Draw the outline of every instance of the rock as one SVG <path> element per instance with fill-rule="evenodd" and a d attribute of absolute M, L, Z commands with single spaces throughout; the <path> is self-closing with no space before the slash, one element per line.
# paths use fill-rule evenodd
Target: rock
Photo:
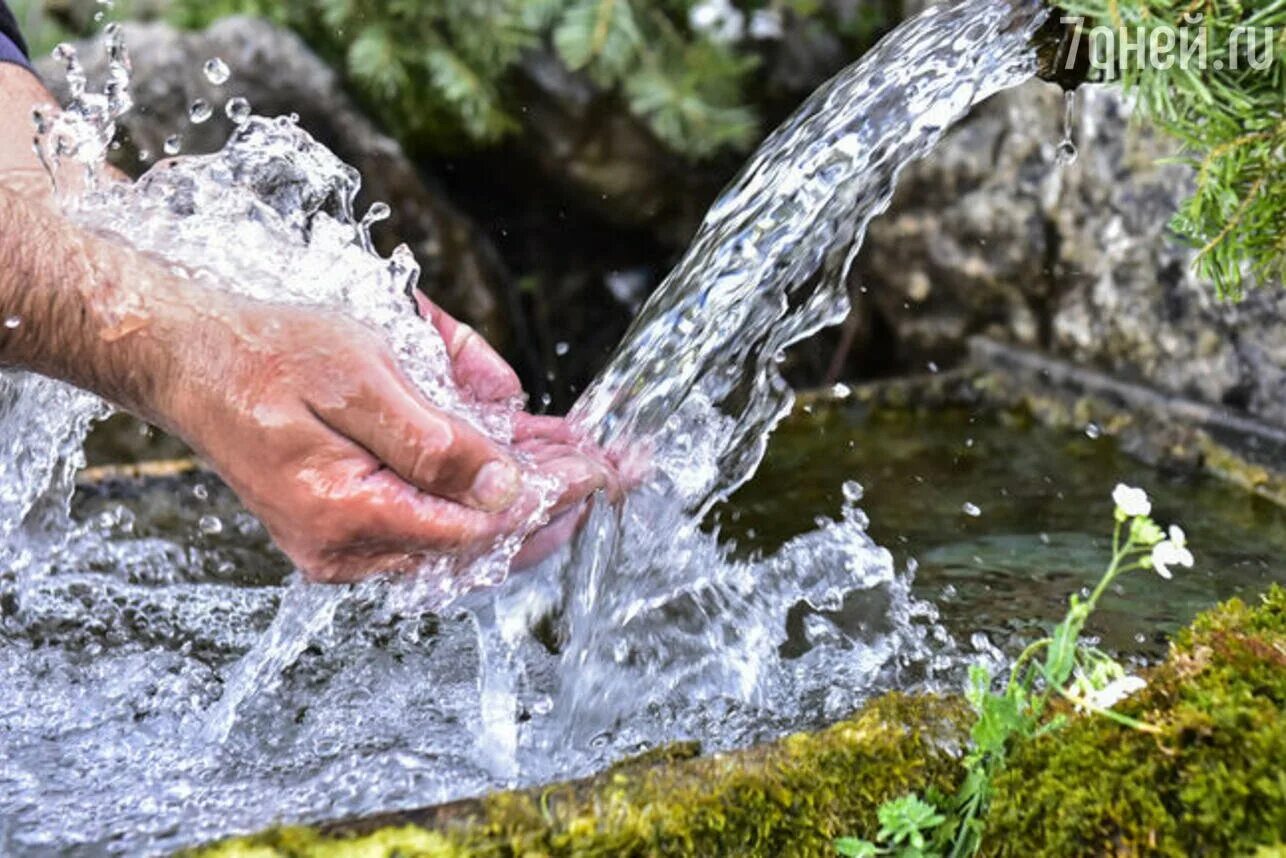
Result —
<path fill-rule="evenodd" d="M 407 242 L 424 268 L 421 286 L 441 304 L 504 348 L 513 328 L 506 307 L 509 280 L 489 240 L 412 164 L 395 141 L 377 129 L 344 94 L 336 73 L 308 49 L 296 35 L 259 19 L 236 17 L 221 20 L 202 33 L 181 32 L 164 23 L 124 24 L 123 29 L 132 60 L 135 109 L 122 120 L 124 144 L 114 160 L 127 172 L 137 174 L 162 153 L 164 140 L 171 134 L 181 134 L 184 154 L 218 150 L 233 127 L 222 110 L 229 96 L 247 97 L 256 113 L 267 115 L 298 113 L 303 127 L 363 174 L 365 204 L 378 200 L 389 203 L 393 213 L 389 222 L 376 230 L 376 240 L 387 253 L 395 240 Z M 106 65 L 100 36 L 77 45 L 92 80 L 101 80 Z M 232 77 L 222 87 L 211 84 L 201 72 L 205 60 L 221 57 L 232 70 Z M 201 124 L 190 123 L 187 110 L 195 98 L 205 98 L 214 108 L 213 118 Z M 38 69 L 62 99 L 66 97 L 61 71 L 51 60 L 43 60 Z"/>
<path fill-rule="evenodd" d="M 873 223 L 856 270 L 868 304 L 887 324 L 904 364 L 958 353 L 965 334 L 982 333 L 1038 348 L 1179 394 L 1236 407 L 1273 423 L 1286 424 L 1286 292 L 1273 286 L 1254 291 L 1241 303 L 1222 302 L 1190 266 L 1194 255 L 1166 226 L 1191 186 L 1191 170 L 1157 162 L 1176 153 L 1176 144 L 1161 132 L 1130 122 L 1130 110 L 1116 90 L 1093 86 L 1080 89 L 1073 128 L 1080 158 L 1062 169 L 1055 164 L 1063 123 L 1063 96 L 1057 87 L 1035 81 L 991 99 L 959 125 L 926 160 L 907 168 L 890 212 Z"/>

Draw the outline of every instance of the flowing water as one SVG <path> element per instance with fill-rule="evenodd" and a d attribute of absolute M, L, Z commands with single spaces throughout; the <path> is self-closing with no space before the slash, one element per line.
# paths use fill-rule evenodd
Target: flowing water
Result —
<path fill-rule="evenodd" d="M 854 482 L 830 516 L 766 554 L 742 558 L 702 523 L 712 508 L 752 476 L 792 395 L 776 370 L 783 348 L 847 313 L 843 278 L 869 220 L 886 208 L 898 173 L 980 99 L 1030 78 L 1035 64 L 1028 41 L 1044 12 L 1004 0 L 967 0 L 925 11 L 818 92 L 768 140 L 713 207 L 684 259 L 644 308 L 620 349 L 571 415 L 581 432 L 617 454 L 647 464 L 647 478 L 619 507 L 599 502 L 575 542 L 532 572 L 503 581 L 520 533 L 468 568 L 442 557 L 411 579 L 326 588 L 297 583 L 269 551 L 226 551 L 219 536 L 235 534 L 241 546 L 265 543 L 258 522 L 234 508 L 219 509 L 208 488 L 174 504 L 208 506 L 190 539 L 141 530 L 125 506 L 74 516 L 67 505 L 86 427 L 106 411 L 98 400 L 48 380 L 7 372 L 0 381 L 0 576 L 0 852 L 20 854 L 157 851 L 263 825 L 434 803 L 503 786 L 582 774 L 624 754 L 684 736 L 727 748 L 842 715 L 874 692 L 953 681 L 958 654 L 930 604 L 915 598 L 891 554 L 871 540 Z M 236 105 L 237 129 L 222 152 L 159 164 L 134 186 L 100 185 L 63 199 L 69 217 L 173 260 L 176 274 L 257 298 L 336 307 L 384 332 L 409 377 L 435 402 L 504 441 L 516 402 L 491 409 L 470 401 L 452 383 L 440 340 L 416 318 L 407 293 L 419 273 L 407 252 L 376 256 L 368 236 L 379 209 L 359 218 L 352 208 L 360 178 L 288 118 L 249 117 Z M 109 78 L 102 94 L 89 91 L 74 54 L 63 50 L 75 101 L 69 112 L 39 117 L 42 156 L 65 189 L 86 166 L 94 173 L 129 102 L 128 57 L 113 30 Z M 808 617 L 790 642 L 789 617 Z"/>

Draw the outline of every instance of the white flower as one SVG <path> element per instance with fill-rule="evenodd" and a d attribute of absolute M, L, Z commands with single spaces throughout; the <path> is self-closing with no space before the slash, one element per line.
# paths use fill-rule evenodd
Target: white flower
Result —
<path fill-rule="evenodd" d="M 1180 548 L 1186 547 L 1186 536 L 1182 528 L 1177 525 L 1171 525 L 1169 529 L 1169 541 Z"/>
<path fill-rule="evenodd" d="M 1108 709 L 1123 700 L 1146 687 L 1146 681 L 1140 677 L 1126 675 L 1113 680 L 1103 687 L 1087 695 L 1086 701 L 1091 707 L 1099 709 Z"/>
<path fill-rule="evenodd" d="M 777 40 L 783 38 L 783 24 L 780 12 L 774 9 L 759 9 L 752 13 L 749 30 L 750 37 L 759 40 Z"/>
<path fill-rule="evenodd" d="M 1119 482 L 1113 491 L 1112 496 L 1117 508 L 1127 517 L 1148 516 L 1151 511 L 1151 504 L 1146 492 L 1142 489 L 1128 486 Z"/>
<path fill-rule="evenodd" d="M 744 14 L 733 6 L 729 0 L 704 0 L 689 11 L 689 23 L 693 30 L 703 34 L 712 41 L 719 44 L 730 44 L 740 41 L 744 35 L 745 25 Z"/>
<path fill-rule="evenodd" d="M 1194 558 L 1191 552 L 1186 548 L 1185 537 L 1181 529 L 1171 526 L 1170 538 L 1157 544 L 1153 549 L 1151 555 L 1152 566 L 1161 577 L 1168 580 L 1172 577 L 1169 567 L 1174 566 L 1192 567 L 1194 563 Z"/>

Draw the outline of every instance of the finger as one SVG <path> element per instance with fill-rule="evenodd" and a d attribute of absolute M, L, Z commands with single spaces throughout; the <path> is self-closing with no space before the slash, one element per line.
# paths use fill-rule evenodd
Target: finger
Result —
<path fill-rule="evenodd" d="M 281 539 L 279 543 L 311 579 L 334 582 L 352 581 L 382 573 L 414 571 L 435 558 L 450 557 L 459 562 L 485 554 L 532 513 L 539 500 L 532 494 L 503 514 L 483 513 L 446 500 L 421 493 L 388 470 L 378 470 L 348 483 L 347 487 L 326 499 L 332 516 L 318 525 L 327 534 L 319 541 L 316 531 L 291 544 Z"/>
<path fill-rule="evenodd" d="M 509 506 L 517 497 L 522 484 L 517 466 L 505 452 L 474 428 L 423 401 L 394 368 L 384 367 L 370 370 L 355 393 L 335 398 L 316 397 L 309 403 L 315 415 L 329 427 L 364 448 L 405 481 L 424 492 L 483 511 L 496 512 Z"/>
<path fill-rule="evenodd" d="M 544 560 L 570 541 L 583 523 L 589 511 L 589 504 L 583 503 L 564 512 L 528 538 L 511 562 L 511 570 L 520 571 L 536 565 Z"/>
<path fill-rule="evenodd" d="M 516 373 L 502 357 L 479 335 L 469 326 L 455 319 L 418 291 L 414 292 L 420 315 L 433 323 L 444 342 L 453 367 L 456 381 L 482 401 L 502 401 L 522 395 L 521 383 Z"/>
<path fill-rule="evenodd" d="M 574 446 L 579 440 L 578 435 L 565 418 L 545 415 L 533 415 L 526 412 L 520 412 L 515 415 L 513 425 L 513 439 L 514 443 L 537 439 L 542 439 Z"/>

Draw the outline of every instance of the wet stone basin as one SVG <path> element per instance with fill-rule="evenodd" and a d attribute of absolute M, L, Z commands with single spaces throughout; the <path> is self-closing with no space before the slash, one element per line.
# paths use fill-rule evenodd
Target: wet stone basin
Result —
<path fill-rule="evenodd" d="M 1164 653 L 1167 637 L 1200 611 L 1234 595 L 1255 596 L 1274 582 L 1286 582 L 1286 509 L 1202 473 L 1160 471 L 1129 457 L 1110 438 L 1045 428 L 1023 414 L 954 408 L 917 410 L 830 404 L 802 407 L 778 431 L 758 475 L 715 515 L 722 532 L 743 551 L 770 550 L 787 538 L 812 528 L 816 516 L 829 515 L 840 505 L 843 480 L 860 481 L 873 539 L 891 550 L 900 565 L 916 565 L 916 593 L 939 606 L 945 625 L 963 641 L 979 630 L 1007 652 L 1063 615 L 1068 594 L 1097 582 L 1110 551 L 1111 489 L 1118 481 L 1147 488 L 1157 521 L 1182 524 L 1197 557 L 1197 566 L 1164 583 L 1152 576 L 1128 575 L 1102 603 L 1087 629 L 1116 653 L 1154 658 Z"/>

